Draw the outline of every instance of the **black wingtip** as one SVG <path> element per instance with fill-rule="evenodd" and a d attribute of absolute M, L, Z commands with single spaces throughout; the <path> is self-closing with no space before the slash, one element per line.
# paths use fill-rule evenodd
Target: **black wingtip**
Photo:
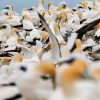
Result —
<path fill-rule="evenodd" d="M 43 19 L 44 21 L 44 19 L 40 13 L 38 11 L 38 17 L 39 15 L 40 19 Z"/>
<path fill-rule="evenodd" d="M 82 40 L 83 35 L 84 35 L 89 31 L 93 29 L 100 21 L 100 17 L 99 19 L 93 21 L 84 26 L 75 32 L 78 33 L 77 39 L 81 39 Z M 76 47 L 75 43 L 71 51 L 72 52 Z"/>
<path fill-rule="evenodd" d="M 47 26 L 48 26 L 48 25 L 42 15 L 38 12 L 38 15 L 42 22 L 43 23 L 44 21 Z"/>
<path fill-rule="evenodd" d="M 2 52 L 0 55 L 0 57 L 12 57 L 14 55 L 6 52 Z"/>
<path fill-rule="evenodd" d="M 78 33 L 78 37 L 76 38 L 81 39 L 82 39 L 83 35 L 87 33 L 85 32 L 92 30 L 100 21 L 100 19 L 96 19 L 98 20 L 95 20 L 89 23 L 78 30 L 75 32 Z"/>

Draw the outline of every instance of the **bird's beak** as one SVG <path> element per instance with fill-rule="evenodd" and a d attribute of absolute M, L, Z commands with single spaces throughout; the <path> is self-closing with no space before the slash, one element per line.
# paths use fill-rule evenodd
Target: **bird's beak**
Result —
<path fill-rule="evenodd" d="M 27 10 L 34 10 L 31 8 L 29 9 Z"/>
<path fill-rule="evenodd" d="M 4 9 L 9 9 L 9 7 L 5 7 Z"/>
<path fill-rule="evenodd" d="M 78 10 L 75 9 L 72 9 L 74 12 Z"/>
<path fill-rule="evenodd" d="M 62 5 L 62 8 L 65 9 L 66 7 L 66 5 Z"/>
<path fill-rule="evenodd" d="M 58 18 L 57 22 L 60 23 L 61 19 L 62 18 Z"/>
<path fill-rule="evenodd" d="M 83 9 L 83 7 L 81 6 L 79 6 L 78 9 Z"/>
<path fill-rule="evenodd" d="M 20 40 L 23 42 L 28 42 L 23 39 Z"/>
<path fill-rule="evenodd" d="M 42 5 L 44 2 L 44 0 L 43 0 Z"/>
<path fill-rule="evenodd" d="M 22 23 L 24 19 L 24 17 L 19 21 Z"/>
<path fill-rule="evenodd" d="M 4 25 L 0 27 L 0 29 L 5 29 L 7 27 Z"/>
<path fill-rule="evenodd" d="M 20 37 L 21 37 L 19 33 L 20 32 L 16 32 L 16 34 Z"/>
<path fill-rule="evenodd" d="M 49 45 L 47 48 L 44 49 L 48 52 L 51 48 Z"/>
<path fill-rule="evenodd" d="M 51 77 L 53 85 L 53 89 L 57 88 L 56 87 L 56 84 L 55 75 L 52 75 Z"/>
<path fill-rule="evenodd" d="M 55 20 L 56 24 L 58 20 L 58 19 L 57 17 Z"/>
<path fill-rule="evenodd" d="M 56 18 L 55 22 L 56 20 L 56 23 L 60 23 L 61 19 L 62 18 Z"/>
<path fill-rule="evenodd" d="M 80 77 L 83 79 L 89 79 L 89 75 L 85 72 L 83 74 L 82 73 Z"/>

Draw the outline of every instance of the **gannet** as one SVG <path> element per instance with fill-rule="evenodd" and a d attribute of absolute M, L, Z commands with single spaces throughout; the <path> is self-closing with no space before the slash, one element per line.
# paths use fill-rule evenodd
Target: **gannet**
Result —
<path fill-rule="evenodd" d="M 22 26 L 22 23 L 20 21 L 22 20 L 20 18 L 14 15 L 12 16 L 8 16 L 6 20 L 8 24 L 9 24 L 14 27 L 15 26 Z"/>
<path fill-rule="evenodd" d="M 43 6 L 44 0 L 38 0 L 38 6 L 37 10 L 39 13 L 43 13 L 41 12 L 44 11 L 44 7 Z"/>
<path fill-rule="evenodd" d="M 49 10 L 51 15 L 55 13 L 56 13 L 57 9 L 58 8 L 54 6 L 53 2 L 48 2 L 48 10 Z"/>
<path fill-rule="evenodd" d="M 23 8 L 22 11 L 21 17 L 22 16 L 23 18 L 24 15 L 28 15 L 29 19 L 30 18 L 30 14 L 27 8 Z"/>
<path fill-rule="evenodd" d="M 23 18 L 24 18 L 22 22 L 23 24 L 23 29 L 27 31 L 32 31 L 32 30 L 34 27 L 33 23 L 31 22 L 28 15 L 24 15 Z"/>
<path fill-rule="evenodd" d="M 32 99 L 41 100 L 41 98 L 45 100 L 48 99 L 48 98 L 51 94 L 53 90 L 55 87 L 55 76 L 56 72 L 55 67 L 52 63 L 48 62 L 41 62 L 37 64 L 34 63 L 33 66 L 31 64 L 23 63 L 24 62 L 17 64 L 15 67 L 15 71 L 13 75 L 16 77 L 17 77 L 15 81 L 15 82 L 19 88 L 19 89 L 22 94 L 26 99 L 30 99 L 30 100 Z M 31 93 L 30 94 L 27 92 L 31 91 Z M 33 84 L 35 85 L 32 85 Z M 26 90 L 28 91 L 25 91 Z"/>
<path fill-rule="evenodd" d="M 30 20 L 33 24 L 34 26 L 38 26 L 39 25 L 40 19 L 38 15 L 36 7 L 32 6 L 29 10 L 28 8 L 30 16 Z"/>

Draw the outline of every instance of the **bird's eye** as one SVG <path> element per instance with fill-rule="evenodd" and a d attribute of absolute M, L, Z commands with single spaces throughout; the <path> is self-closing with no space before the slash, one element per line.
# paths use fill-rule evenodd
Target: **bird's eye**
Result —
<path fill-rule="evenodd" d="M 26 70 L 28 69 L 24 66 L 20 66 L 20 70 L 24 72 L 28 71 Z"/>
<path fill-rule="evenodd" d="M 43 75 L 42 74 L 41 79 L 46 80 L 50 79 L 49 78 L 48 76 Z"/>

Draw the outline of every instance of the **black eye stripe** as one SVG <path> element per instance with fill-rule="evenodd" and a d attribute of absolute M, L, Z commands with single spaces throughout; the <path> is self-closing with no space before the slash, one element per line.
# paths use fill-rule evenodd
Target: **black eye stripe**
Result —
<path fill-rule="evenodd" d="M 92 8 L 88 7 L 89 10 L 92 10 L 90 9 Z"/>

